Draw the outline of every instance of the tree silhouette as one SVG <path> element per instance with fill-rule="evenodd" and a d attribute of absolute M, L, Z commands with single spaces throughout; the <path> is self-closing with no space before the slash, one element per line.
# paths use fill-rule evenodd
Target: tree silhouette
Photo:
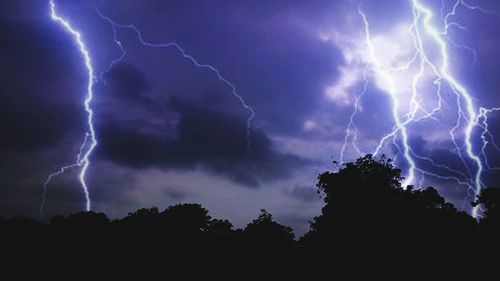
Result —
<path fill-rule="evenodd" d="M 259 216 L 246 226 L 244 230 L 244 234 L 246 238 L 254 243 L 277 247 L 291 245 L 294 241 L 295 236 L 292 229 L 290 227 L 284 226 L 274 221 L 272 215 L 264 209 L 261 209 Z"/>
<path fill-rule="evenodd" d="M 478 205 L 482 208 L 483 216 L 480 220 L 480 227 L 481 239 L 479 245 L 483 258 L 488 264 L 487 268 L 496 268 L 500 259 L 500 189 L 496 188 L 487 188 L 482 190 L 478 196 L 476 201 L 472 203 L 473 207 Z"/>
<path fill-rule="evenodd" d="M 107 270 L 112 279 L 151 279 L 158 274 L 179 275 L 183 280 L 198 275 L 205 279 L 243 275 L 249 277 L 287 279 L 306 279 L 327 278 L 372 280 L 376 279 L 419 280 L 437 279 L 450 280 L 500 280 L 498 265 L 500 261 L 500 190 L 492 188 L 484 189 L 473 204 L 481 206 L 484 216 L 479 222 L 449 203 L 432 187 L 416 190 L 411 186 L 403 187 L 401 172 L 385 155 L 378 158 L 368 155 L 353 162 L 337 166 L 336 171 L 319 174 L 317 183 L 318 191 L 324 195 L 324 204 L 319 215 L 310 222 L 310 230 L 296 242 L 292 228 L 277 223 L 269 212 L 262 209 L 259 215 L 243 229 L 235 229 L 229 220 L 212 218 L 207 210 L 199 204 L 191 203 L 171 206 L 160 212 L 157 207 L 139 209 L 122 218 L 110 221 L 104 213 L 85 212 L 51 218 L 48 224 L 24 217 L 0 218 L 0 248 L 4 256 L 14 262 L 16 256 L 21 257 L 23 267 L 29 266 L 28 258 L 34 256 L 33 263 L 48 268 L 66 269 L 70 272 L 102 273 Z"/>
<path fill-rule="evenodd" d="M 179 204 L 169 207 L 159 214 L 159 226 L 165 231 L 172 233 L 184 235 L 191 234 L 197 234 L 208 230 L 209 223 L 211 218 L 208 214 L 208 210 L 204 209 L 200 204 Z"/>
<path fill-rule="evenodd" d="M 491 232 L 491 235 L 499 238 L 500 232 L 500 189 L 494 188 L 487 188 L 482 190 L 478 196 L 476 201 L 471 204 L 474 206 L 480 205 L 483 209 L 484 217 L 480 221 L 482 227 L 484 227 L 485 231 Z"/>
<path fill-rule="evenodd" d="M 130 213 L 124 218 L 116 222 L 114 222 L 123 229 L 127 229 L 129 231 L 149 231 L 157 225 L 159 217 L 159 213 L 158 208 L 154 206 L 150 208 L 142 208 Z"/>
<path fill-rule="evenodd" d="M 408 272 L 413 265 L 426 261 L 426 266 L 419 269 L 423 272 L 435 271 L 446 268 L 450 270 L 465 263 L 457 257 L 473 251 L 465 242 L 475 236 L 475 221 L 466 214 L 458 211 L 431 187 L 423 190 L 414 190 L 411 185 L 403 189 L 401 171 L 393 165 L 391 160 L 383 156 L 376 160 L 372 155 L 366 155 L 355 162 L 342 165 L 337 172 L 326 172 L 318 176 L 318 189 L 324 193 L 325 204 L 321 212 L 311 223 L 311 229 L 302 240 L 314 258 L 318 252 L 324 255 L 316 262 L 323 265 L 333 261 L 333 266 L 347 274 L 359 274 L 358 267 L 364 268 L 364 274 L 379 272 Z"/>
<path fill-rule="evenodd" d="M 207 229 L 208 233 L 209 232 L 213 235 L 228 235 L 233 232 L 233 227 L 232 223 L 228 220 L 226 220 L 212 219 L 211 221 L 210 219 Z"/>
<path fill-rule="evenodd" d="M 103 229 L 109 226 L 110 221 L 104 213 L 98 213 L 91 211 L 81 212 L 70 215 L 67 219 L 67 224 L 72 228 L 74 228 L 80 231 L 89 230 L 98 230 Z"/>

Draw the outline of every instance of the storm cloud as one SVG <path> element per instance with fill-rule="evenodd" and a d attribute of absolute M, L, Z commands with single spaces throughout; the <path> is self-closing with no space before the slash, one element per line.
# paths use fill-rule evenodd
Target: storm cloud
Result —
<path fill-rule="evenodd" d="M 180 202 L 199 201 L 243 224 L 263 206 L 277 213 L 277 217 L 304 229 L 308 219 L 319 212 L 320 204 L 314 186 L 318 174 L 331 167 L 332 160 L 338 160 L 344 141 L 348 139 L 346 159 L 353 160 L 361 153 L 372 153 L 381 137 L 394 128 L 390 97 L 370 71 L 363 78 L 363 26 L 357 10 L 358 6 L 367 12 L 373 33 L 383 44 L 393 39 L 395 26 L 407 23 L 411 10 L 405 1 L 392 0 L 383 2 L 346 0 L 322 1 L 142 1 L 56 1 L 59 11 L 80 30 L 92 56 L 95 71 L 93 108 L 98 145 L 93 155 L 87 178 L 96 209 L 118 216 L 139 207 Z M 0 3 L 0 59 L 2 66 L 0 77 L 0 213 L 37 216 L 42 184 L 48 175 L 63 165 L 74 162 L 86 129 L 86 117 L 83 105 L 87 77 L 80 54 L 70 36 L 50 19 L 47 1 L 8 1 Z M 497 105 L 499 37 L 494 35 L 500 24 L 494 13 L 484 14 L 462 8 L 458 11 L 471 32 L 450 31 L 457 46 L 465 44 L 477 50 L 475 63 L 469 49 L 457 47 L 450 50 L 454 72 L 473 94 L 477 106 L 492 107 Z M 450 102 L 443 105 L 442 124 L 432 120 L 412 126 L 409 138 L 415 154 L 428 157 L 461 173 L 468 173 L 446 131 L 437 127 L 453 128 L 457 113 Z M 82 209 L 82 192 L 75 177 L 77 169 L 56 179 L 49 187 L 48 214 L 73 212 Z M 125 28 L 114 29 L 97 14 L 97 10 L 121 24 L 133 24 L 141 30 L 143 40 L 154 43 L 175 42 L 201 63 L 215 66 L 222 76 L 235 85 L 237 92 L 257 113 L 247 139 L 247 120 L 250 113 L 232 93 L 232 89 L 210 69 L 197 67 L 175 48 L 152 48 L 141 44 L 133 30 Z M 427 176 L 422 185 L 436 185 L 445 196 L 459 203 L 467 194 L 467 188 L 455 182 Z M 355 150 L 350 138 L 344 138 L 355 100 L 364 91 L 352 132 L 360 146 Z M 398 139 L 386 145 L 383 153 L 390 154 L 405 173 L 408 167 L 396 145 L 401 143 Z M 446 175 L 450 172 L 419 158 L 416 162 L 420 168 Z M 486 148 L 492 166 L 497 165 L 498 152 L 491 141 Z M 496 116 L 492 113 L 490 120 L 492 136 L 497 137 L 500 130 Z M 500 11 L 499 1 L 478 1 L 486 9 Z M 496 182 L 498 176 L 490 170 L 484 177 L 486 185 Z M 464 139 L 457 137 L 457 141 L 462 148 Z M 480 139 L 479 127 L 474 137 Z"/>

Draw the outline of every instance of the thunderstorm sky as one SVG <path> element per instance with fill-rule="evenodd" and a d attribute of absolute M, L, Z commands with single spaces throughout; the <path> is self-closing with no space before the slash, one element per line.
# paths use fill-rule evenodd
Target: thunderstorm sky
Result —
<path fill-rule="evenodd" d="M 500 2 L 493 0 L 398 0 L 376 1 L 333 0 L 328 1 L 78 1 L 55 1 L 58 13 L 80 32 L 91 57 L 94 72 L 92 109 L 98 145 L 93 151 L 85 178 L 92 202 L 92 210 L 105 212 L 111 217 L 120 217 L 140 207 L 163 207 L 180 202 L 200 202 L 215 217 L 228 218 L 239 226 L 251 221 L 262 207 L 273 213 L 278 221 L 291 226 L 301 234 L 308 228 L 307 222 L 318 213 L 323 203 L 315 189 L 316 176 L 322 171 L 334 169 L 333 160 L 350 161 L 363 154 L 376 151 L 382 138 L 395 129 L 393 109 L 395 99 L 400 103 L 395 115 L 404 120 L 414 119 L 407 126 L 409 153 L 415 164 L 413 183 L 416 187 L 434 186 L 457 207 L 470 212 L 477 164 L 467 154 L 467 108 L 450 83 L 435 73 L 444 61 L 436 43 L 425 28 L 425 13 L 415 8 L 415 1 L 433 12 L 429 23 L 437 29 L 448 47 L 449 72 L 470 95 L 477 119 L 471 135 L 472 151 L 484 167 L 480 185 L 496 185 L 499 179 L 495 167 L 500 165 L 495 137 L 500 140 L 500 123 L 496 112 L 481 116 L 480 108 L 490 109 L 500 105 L 498 97 Z M 84 101 L 89 77 L 80 51 L 71 34 L 51 18 L 49 1 L 8 0 L 0 2 L 0 214 L 39 217 L 44 183 L 49 175 L 64 166 L 75 162 L 88 128 Z M 44 209 L 47 217 L 84 210 L 86 202 L 78 177 L 82 167 L 76 167 L 53 179 L 48 186 Z M 402 168 L 404 177 L 409 175 L 410 166 L 404 155 L 405 141 L 398 132 L 379 148 Z M 247 121 L 252 125 L 247 140 Z"/>

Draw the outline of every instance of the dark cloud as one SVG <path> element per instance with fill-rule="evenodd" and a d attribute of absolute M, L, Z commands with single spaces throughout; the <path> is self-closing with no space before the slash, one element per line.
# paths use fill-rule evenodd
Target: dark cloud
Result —
<path fill-rule="evenodd" d="M 299 2 L 291 1 L 272 1 L 266 4 L 248 3 L 244 1 L 204 3 L 187 1 L 175 3 L 171 2 L 157 3 L 152 7 L 133 2 L 118 6 L 112 2 L 102 3 L 101 9 L 121 22 L 135 22 L 144 32 L 144 37 L 153 42 L 177 42 L 188 52 L 203 62 L 214 64 L 227 79 L 235 83 L 239 91 L 248 103 L 254 107 L 258 116 L 257 121 L 259 126 L 269 132 L 292 135 L 300 134 L 305 118 L 316 111 L 325 101 L 324 88 L 338 77 L 337 68 L 343 59 L 340 51 L 334 44 L 320 40 L 316 30 L 311 30 L 319 21 L 329 25 L 337 19 L 329 11 L 338 12 L 344 3 L 327 3 L 323 1 Z M 197 81 L 190 92 L 207 93 L 206 84 L 193 76 L 192 69 L 189 78 Z M 182 72 L 171 58 L 168 63 L 176 65 L 176 80 Z M 152 25 L 160 25 L 165 28 L 157 33 L 150 30 L 158 30 Z M 136 35 L 132 32 L 121 37 L 128 38 Z M 129 9 L 138 10 L 138 14 L 131 14 Z M 147 13 L 150 20 L 146 20 L 142 13 Z M 182 13 L 183 17 L 175 16 Z M 204 77 L 211 79 L 215 77 Z"/>
<path fill-rule="evenodd" d="M 41 100 L 29 93 L 17 92 L 13 96 L 3 95 L 0 98 L 0 126 L 2 129 L 2 138 L 0 138 L 0 149 L 28 150 L 32 150 L 50 147 L 58 143 L 62 138 L 75 124 L 76 118 L 61 118 L 61 116 L 70 116 L 70 109 L 61 105 L 55 105 L 48 101 Z"/>
<path fill-rule="evenodd" d="M 247 117 L 241 109 L 236 112 L 228 111 L 224 103 L 211 103 L 207 106 L 192 98 L 193 93 L 184 98 L 174 94 L 152 97 L 150 87 L 146 81 L 145 73 L 130 63 L 117 63 L 105 76 L 105 84 L 100 85 L 97 107 L 97 118 L 99 141 L 98 155 L 121 165 L 140 169 L 154 167 L 184 169 L 203 169 L 226 177 L 233 181 L 249 186 L 258 186 L 260 182 L 279 179 L 290 175 L 292 171 L 309 161 L 298 157 L 278 152 L 269 137 L 260 129 L 256 127 L 251 128 L 250 140 L 247 139 Z M 212 97 L 234 101 L 234 96 L 217 94 Z"/>
<path fill-rule="evenodd" d="M 303 165 L 306 161 L 297 157 L 276 152 L 272 146 L 270 139 L 261 131 L 257 129 L 252 130 L 250 142 L 251 146 L 250 164 L 247 160 L 248 152 L 246 133 L 246 120 L 228 114 L 186 104 L 177 100 L 172 100 L 169 107 L 180 115 L 175 138 L 164 138 L 160 136 L 143 134 L 125 125 L 119 124 L 99 129 L 100 143 L 98 154 L 119 164 L 140 168 L 156 166 L 161 167 L 191 169 L 202 167 L 227 176 L 231 179 L 246 185 L 254 186 L 258 184 L 259 179 L 268 180 L 274 178 L 280 178 L 289 175 L 291 169 Z"/>
<path fill-rule="evenodd" d="M 0 138 L 0 149 L 31 150 L 45 148 L 57 144 L 67 133 L 80 124 L 82 108 L 77 102 L 82 93 L 72 91 L 76 89 L 67 83 L 71 81 L 77 81 L 81 78 L 75 68 L 79 63 L 78 56 L 74 51 L 66 36 L 53 27 L 49 27 L 44 23 L 35 22 L 15 23 L 10 23 L 0 19 L 0 37 L 3 42 L 0 47 L 0 59 L 3 69 L 0 73 L 0 128 L 2 128 L 2 138 Z"/>
<path fill-rule="evenodd" d="M 142 93 L 147 90 L 147 84 L 146 79 L 143 72 L 142 72 L 136 67 L 128 63 L 119 63 L 114 65 L 113 65 L 112 69 L 104 74 L 103 78 L 106 83 L 109 83 L 109 92 L 117 96 L 118 98 L 127 99 L 131 101 L 136 101 L 138 97 L 143 97 Z"/>

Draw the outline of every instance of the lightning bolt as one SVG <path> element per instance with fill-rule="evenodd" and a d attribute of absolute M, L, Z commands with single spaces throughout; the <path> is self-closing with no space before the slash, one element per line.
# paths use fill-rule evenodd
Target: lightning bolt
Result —
<path fill-rule="evenodd" d="M 416 13 L 424 15 L 423 24 L 426 34 L 429 35 L 438 46 L 441 58 L 440 75 L 449 85 L 460 100 L 459 106 L 463 100 L 466 110 L 466 119 L 465 138 L 466 152 L 470 160 L 474 162 L 476 166 L 476 171 L 473 178 L 474 186 L 474 195 L 477 196 L 482 188 L 481 176 L 483 171 L 483 165 L 481 159 L 474 151 L 472 140 L 472 134 L 476 125 L 477 115 L 474 103 L 471 95 L 468 91 L 451 73 L 449 69 L 449 61 L 448 48 L 446 42 L 443 38 L 443 34 L 441 33 L 432 25 L 431 20 L 433 16 L 432 10 L 420 3 L 420 0 L 412 0 L 413 8 Z M 472 215 L 477 218 L 478 215 L 478 208 L 474 207 L 472 210 Z M 464 1 L 456 1 L 460 3 Z"/>
<path fill-rule="evenodd" d="M 500 170 L 490 166 L 486 152 L 486 148 L 490 143 L 498 152 L 500 149 L 488 128 L 488 114 L 499 111 L 500 108 L 478 108 L 474 103 L 473 96 L 463 84 L 455 77 L 450 69 L 449 45 L 471 51 L 474 64 L 476 60 L 476 51 L 467 45 L 456 43 L 449 35 L 449 30 L 455 28 L 461 31 L 469 32 L 468 27 L 451 20 L 457 13 L 459 7 L 497 16 L 496 13 L 467 3 L 463 0 L 455 0 L 449 12 L 445 13 L 446 5 L 444 0 L 441 6 L 441 16 L 443 27 L 439 28 L 434 25 L 435 16 L 432 9 L 427 6 L 420 0 L 408 0 L 411 6 L 412 18 L 408 31 L 412 39 L 412 43 L 415 54 L 409 61 L 403 62 L 400 66 L 392 67 L 385 66 L 381 57 L 377 52 L 371 32 L 370 23 L 366 14 L 359 5 L 358 12 L 362 20 L 364 31 L 364 44 L 367 50 L 367 63 L 375 78 L 390 98 L 392 118 L 394 122 L 394 127 L 389 133 L 382 137 L 373 152 L 374 156 L 380 153 L 390 139 L 408 166 L 403 188 L 411 184 L 423 185 L 424 176 L 454 181 L 458 184 L 467 186 L 475 198 L 484 186 L 482 176 L 485 170 Z M 455 97 L 457 109 L 457 116 L 455 124 L 449 131 L 449 135 L 455 147 L 455 151 L 462 162 L 466 172 L 461 171 L 436 162 L 432 158 L 418 155 L 409 143 L 410 125 L 425 120 L 431 119 L 440 122 L 436 116 L 442 109 L 443 100 L 442 91 L 443 85 L 447 86 Z M 436 106 L 429 110 L 425 108 L 423 103 L 426 99 L 419 89 L 427 70 L 434 76 Z M 411 76 L 411 89 L 409 95 L 401 95 L 396 88 L 396 79 L 395 73 L 408 72 L 411 68 L 416 70 Z M 358 96 L 355 101 L 353 113 L 350 117 L 340 155 L 343 160 L 347 144 L 355 125 L 353 120 L 358 112 L 360 99 L 366 90 L 365 88 L 362 95 Z M 480 151 L 474 144 L 474 133 L 477 128 L 482 129 L 480 136 Z M 425 163 L 429 166 L 446 174 L 437 173 L 421 167 L 421 163 Z M 472 216 L 477 218 L 480 214 L 479 205 L 471 209 Z M 463 137 L 464 147 L 460 146 L 456 138 L 459 133 Z M 409 104 L 409 109 L 403 110 L 403 104 Z M 417 173 L 421 174 L 420 179 L 417 183 Z M 365 70 L 364 80 L 366 87 L 367 81 Z M 437 54 L 437 59 L 432 56 Z"/>
<path fill-rule="evenodd" d="M 353 112 L 350 116 L 349 121 L 345 129 L 344 142 L 340 152 L 340 156 L 339 161 L 340 163 L 344 163 L 345 154 L 347 149 L 349 145 L 351 145 L 358 154 L 359 155 L 363 154 L 360 149 L 356 144 L 357 136 L 357 130 L 355 126 L 355 120 L 356 116 L 360 110 L 361 106 L 361 101 L 367 90 L 369 81 L 367 77 L 367 68 L 363 72 L 363 84 L 361 92 L 355 99 Z M 351 143 L 349 144 L 349 138 Z"/>
<path fill-rule="evenodd" d="M 90 53 L 84 41 L 80 32 L 67 20 L 58 14 L 54 0 L 50 0 L 49 4 L 50 8 L 50 15 L 51 19 L 62 27 L 72 38 L 75 44 L 76 44 L 83 59 L 88 78 L 84 103 L 84 107 L 87 114 L 87 131 L 79 153 L 75 162 L 66 166 L 61 167 L 59 170 L 49 175 L 43 186 L 43 196 L 40 208 L 41 215 L 44 215 L 43 211 L 46 200 L 47 188 L 53 178 L 65 173 L 68 169 L 79 167 L 80 169 L 79 177 L 78 177 L 85 196 L 86 204 L 86 210 L 90 212 L 91 206 L 91 201 L 88 188 L 86 181 L 86 174 L 90 163 L 89 159 L 98 143 L 96 137 L 93 121 L 94 112 L 91 106 L 93 97 L 93 88 L 95 79 L 92 61 Z"/>
<path fill-rule="evenodd" d="M 73 168 L 80 168 L 79 180 L 85 195 L 87 212 L 91 209 L 91 202 L 87 184 L 85 180 L 87 171 L 90 164 L 90 157 L 98 143 L 93 123 L 94 112 L 91 106 L 93 95 L 93 87 L 96 79 L 90 53 L 84 41 L 80 32 L 66 19 L 57 13 L 56 6 L 54 0 L 49 1 L 51 19 L 57 23 L 72 37 L 82 56 L 88 77 L 87 90 L 84 103 L 84 107 L 87 114 L 87 123 L 88 129 L 75 162 L 62 167 L 49 175 L 43 185 L 43 191 L 42 202 L 40 206 L 40 213 L 44 216 L 44 208 L 48 191 L 48 186 L 54 178 Z M 243 108 L 248 111 L 249 115 L 246 121 L 247 155 L 247 162 L 253 167 L 251 160 L 252 145 L 251 140 L 251 132 L 254 120 L 256 115 L 254 110 L 244 99 L 238 92 L 235 84 L 221 74 L 219 70 L 214 65 L 199 62 L 196 58 L 188 53 L 176 42 L 160 43 L 153 43 L 149 42 L 144 39 L 140 30 L 134 24 L 121 24 L 117 23 L 97 10 L 98 15 L 105 20 L 111 25 L 113 33 L 113 40 L 120 50 L 120 56 L 112 61 L 106 70 L 101 72 L 99 76 L 100 80 L 105 83 L 104 74 L 110 71 L 115 65 L 123 60 L 126 55 L 126 51 L 122 43 L 118 38 L 117 29 L 120 28 L 132 30 L 136 35 L 140 43 L 145 46 L 155 48 L 174 48 L 186 59 L 192 62 L 196 67 L 210 70 L 217 78 L 220 81 L 230 88 L 232 96 L 235 97 Z"/>
<path fill-rule="evenodd" d="M 463 0 L 455 1 L 450 12 L 445 14 L 445 2 L 442 0 L 441 15 L 443 28 L 436 27 L 433 22 L 435 16 L 431 8 L 425 5 L 419 0 L 408 0 L 412 8 L 412 22 L 408 30 L 412 38 L 415 55 L 408 61 L 396 67 L 383 66 L 382 59 L 376 52 L 367 15 L 359 7 L 358 12 L 362 19 L 365 36 L 364 41 L 368 51 L 368 63 L 375 77 L 383 83 L 391 101 L 391 114 L 395 125 L 391 132 L 381 138 L 373 153 L 375 155 L 379 154 L 390 139 L 408 166 L 408 171 L 402 187 L 414 184 L 417 179 L 417 173 L 421 173 L 418 185 L 422 187 L 424 176 L 430 176 L 440 179 L 452 180 L 471 189 L 473 195 L 477 196 L 483 187 L 482 176 L 485 171 L 499 169 L 490 165 L 485 149 L 490 144 L 500 152 L 500 148 L 495 142 L 488 126 L 488 114 L 499 111 L 500 108 L 477 108 L 469 91 L 450 71 L 449 44 L 457 48 L 462 48 L 471 52 L 476 62 L 476 51 L 467 45 L 457 43 L 448 35 L 449 29 L 456 28 L 461 31 L 468 32 L 468 27 L 451 20 L 457 13 L 458 6 L 496 16 L 495 12 L 471 5 Z M 457 116 L 455 124 L 449 132 L 457 154 L 463 163 L 466 173 L 435 162 L 432 158 L 418 155 L 409 143 L 410 124 L 429 119 L 439 122 L 435 115 L 442 110 L 442 87 L 445 83 L 456 96 Z M 73 168 L 80 168 L 79 180 L 86 198 L 86 210 L 90 210 L 91 202 L 85 178 L 90 163 L 89 159 L 97 144 L 93 123 L 93 111 L 91 105 L 93 97 L 94 71 L 90 54 L 80 32 L 72 26 L 70 22 L 57 13 L 54 1 L 50 0 L 50 11 L 51 19 L 60 25 L 73 39 L 83 58 L 88 77 L 87 90 L 84 103 L 84 107 L 87 114 L 87 131 L 75 162 L 65 166 L 49 175 L 43 186 L 43 198 L 40 210 L 43 216 L 43 208 L 46 202 L 47 188 L 53 178 L 58 176 Z M 111 63 L 106 72 L 125 57 L 126 51 L 117 35 L 117 28 L 129 29 L 133 31 L 142 45 L 153 48 L 174 48 L 186 59 L 190 60 L 194 66 L 210 70 L 219 80 L 230 88 L 232 94 L 249 113 L 246 125 L 248 160 L 251 154 L 251 129 L 255 116 L 255 112 L 237 91 L 235 84 L 223 76 L 217 68 L 210 64 L 201 63 L 175 42 L 161 43 L 153 43 L 145 40 L 136 25 L 118 23 L 98 12 L 100 17 L 111 24 L 113 31 L 113 39 L 122 54 Z M 363 77 L 365 83 L 361 93 L 355 100 L 353 112 L 350 117 L 345 133 L 344 144 L 341 151 L 342 161 L 349 142 L 358 154 L 362 152 L 356 144 L 357 132 L 354 120 L 359 111 L 361 100 L 367 91 L 368 83 L 366 68 Z M 412 75 L 411 92 L 408 98 L 410 107 L 405 114 L 401 114 L 405 102 L 396 90 L 396 78 L 393 73 L 407 71 L 417 63 L 417 72 Z M 437 105 L 428 111 L 423 105 L 424 98 L 418 88 L 427 67 L 435 77 Z M 417 165 L 416 159 L 426 162 L 432 167 L 443 170 L 452 175 L 443 175 L 429 171 Z M 482 129 L 480 136 L 480 154 L 474 146 L 473 135 L 476 128 Z M 432 58 L 426 44 L 430 42 L 436 46 L 434 50 L 438 55 L 438 61 Z M 460 130 L 463 135 L 465 148 L 461 147 L 456 139 L 456 135 Z M 471 210 L 473 217 L 478 217 L 480 210 L 478 205 Z M 396 142 L 396 138 L 400 138 L 400 143 Z"/>
<path fill-rule="evenodd" d="M 207 69 L 213 73 L 217 78 L 220 81 L 231 89 L 231 94 L 248 113 L 248 117 L 246 121 L 247 156 L 247 162 L 253 167 L 251 160 L 252 149 L 251 134 L 252 127 L 256 114 L 254 110 L 237 91 L 237 88 L 234 83 L 221 74 L 221 72 L 214 66 L 212 64 L 202 63 L 192 55 L 185 51 L 177 42 L 155 43 L 145 40 L 140 29 L 133 24 L 122 24 L 116 22 L 109 17 L 103 14 L 97 9 L 97 14 L 111 25 L 113 33 L 113 39 L 115 43 L 121 51 L 121 56 L 113 61 L 107 71 L 111 70 L 111 68 L 125 57 L 126 53 L 122 43 L 118 38 L 117 33 L 117 29 L 119 28 L 131 30 L 135 33 L 138 40 L 144 46 L 152 48 L 173 48 L 178 51 L 181 56 L 191 62 L 196 67 L 204 69 Z"/>
<path fill-rule="evenodd" d="M 481 107 L 476 121 L 476 125 L 480 123 L 483 130 L 481 134 L 481 138 L 483 144 L 481 148 L 481 154 L 484 160 L 484 163 L 488 170 L 492 170 L 499 171 L 500 168 L 496 167 L 492 167 L 489 163 L 489 160 L 486 151 L 488 145 L 491 141 L 492 146 L 498 151 L 500 151 L 500 147 L 496 143 L 493 136 L 489 130 L 488 118 L 488 114 L 498 111 L 500 111 L 500 108 L 492 108 L 490 109 Z"/>
<path fill-rule="evenodd" d="M 387 85 L 387 91 L 391 99 L 392 105 L 392 116 L 396 125 L 396 129 L 382 139 L 381 143 L 374 152 L 374 155 L 377 155 L 381 148 L 383 142 L 388 139 L 393 138 L 398 131 L 401 135 L 404 148 L 403 151 L 403 155 L 409 166 L 408 175 L 402 185 L 406 186 L 413 182 L 415 175 L 415 163 L 410 154 L 410 149 L 408 143 L 407 122 L 403 121 L 399 115 L 399 106 L 400 102 L 395 89 L 395 82 L 393 77 L 388 69 L 384 68 L 380 60 L 376 54 L 374 45 L 371 39 L 370 26 L 366 15 L 359 7 L 358 12 L 362 18 L 364 24 L 365 34 L 365 39 L 368 50 L 369 56 L 373 71 L 382 79 L 384 80 Z"/>

